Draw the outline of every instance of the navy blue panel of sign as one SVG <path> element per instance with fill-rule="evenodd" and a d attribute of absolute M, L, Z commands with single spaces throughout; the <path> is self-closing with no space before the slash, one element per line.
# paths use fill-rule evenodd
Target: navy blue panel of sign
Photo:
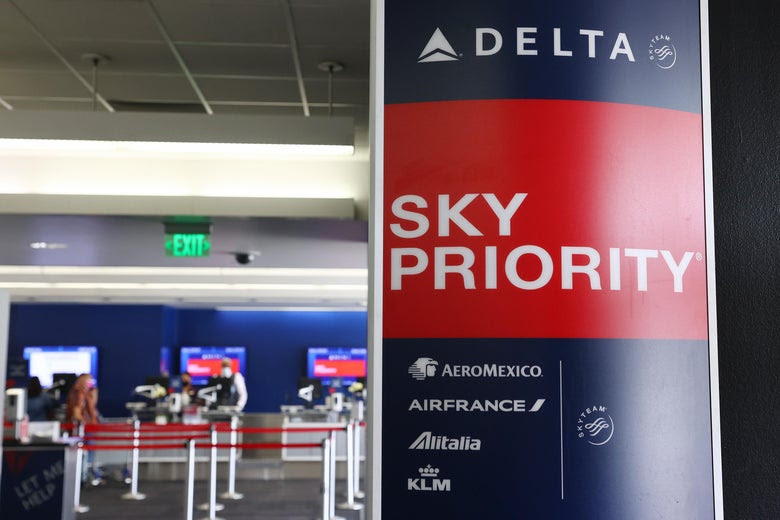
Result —
<path fill-rule="evenodd" d="M 450 520 L 472 518 L 489 512 L 490 518 L 625 520 L 631 518 L 711 518 L 714 513 L 710 431 L 707 341 L 696 340 L 536 339 L 386 339 L 383 378 L 394 383 L 386 386 L 383 408 L 383 518 L 446 518 Z"/>
<path fill-rule="evenodd" d="M 0 488 L 0 519 L 53 519 L 62 517 L 64 472 L 65 468 L 64 449 L 60 449 L 6 448 L 3 453 L 2 468 L 2 484 Z"/>
<path fill-rule="evenodd" d="M 696 113 L 701 113 L 699 7 L 697 2 L 618 0 L 603 2 L 580 1 L 576 2 L 468 2 L 395 0 L 386 4 L 385 102 L 390 104 L 429 101 L 479 99 L 559 99 L 615 102 L 675 109 Z"/>

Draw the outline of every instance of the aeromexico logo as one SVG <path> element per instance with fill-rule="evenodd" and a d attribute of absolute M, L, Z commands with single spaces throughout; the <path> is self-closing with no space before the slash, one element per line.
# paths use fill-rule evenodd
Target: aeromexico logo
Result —
<path fill-rule="evenodd" d="M 637 61 L 627 32 L 611 32 L 600 29 L 581 28 L 574 30 L 564 30 L 558 27 L 548 28 L 532 27 L 516 27 L 515 33 L 509 36 L 492 27 L 480 27 L 475 29 L 475 43 L 474 56 L 479 57 L 493 56 L 503 52 L 514 52 L 518 56 L 534 56 L 547 54 L 558 57 L 585 57 L 595 59 L 605 56 L 610 60 Z M 464 55 L 457 51 L 438 26 L 427 42 L 417 59 L 418 63 L 457 61 Z M 652 59 L 663 68 L 672 68 L 676 59 L 676 50 L 669 42 L 670 38 L 667 34 L 667 46 L 663 51 L 659 50 Z M 668 60 L 662 66 L 660 60 L 671 52 L 665 49 L 674 49 L 674 60 Z M 512 45 L 504 43 L 511 38 L 515 39 Z M 552 45 L 541 43 L 550 41 L 549 33 L 551 33 Z"/>
<path fill-rule="evenodd" d="M 542 368 L 538 365 L 505 365 L 484 363 L 471 365 L 453 365 L 446 363 L 441 371 L 441 377 L 456 378 L 538 378 L 543 376 Z M 440 362 L 428 357 L 420 357 L 406 371 L 416 380 L 424 380 L 435 377 Z"/>

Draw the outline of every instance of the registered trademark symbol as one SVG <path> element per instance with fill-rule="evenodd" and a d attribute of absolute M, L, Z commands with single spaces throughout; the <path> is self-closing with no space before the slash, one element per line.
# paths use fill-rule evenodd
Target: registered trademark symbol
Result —
<path fill-rule="evenodd" d="M 696 253 L 696 259 L 697 261 L 701 261 L 703 259 L 703 255 L 700 253 Z"/>

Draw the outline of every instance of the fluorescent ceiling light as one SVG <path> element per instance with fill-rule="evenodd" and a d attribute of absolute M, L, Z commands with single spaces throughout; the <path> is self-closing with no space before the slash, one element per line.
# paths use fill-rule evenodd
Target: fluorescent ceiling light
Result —
<path fill-rule="evenodd" d="M 24 266 L 0 265 L 0 288 L 8 291 L 14 301 L 61 301 L 157 303 L 234 306 L 293 307 L 351 308 L 364 307 L 368 292 L 368 271 L 364 268 L 301 268 L 142 267 L 130 266 Z"/>
<path fill-rule="evenodd" d="M 37 288 L 64 289 L 97 289 L 123 291 L 128 290 L 138 290 L 159 291 L 178 290 L 183 291 L 190 290 L 206 292 L 211 291 L 290 291 L 294 292 L 301 291 L 309 292 L 326 291 L 367 291 L 367 285 L 353 284 L 348 285 L 320 284 L 239 284 L 217 283 L 155 283 L 133 282 L 0 282 L 0 288 L 8 289 Z"/>
<path fill-rule="evenodd" d="M 137 276 L 158 277 L 162 276 L 175 278 L 186 277 L 225 277 L 258 278 L 268 277 L 279 278 L 298 278 L 302 277 L 331 278 L 353 278 L 363 280 L 367 279 L 368 271 L 364 268 L 294 268 L 198 267 L 149 267 L 127 266 L 60 266 L 0 265 L 0 275 L 89 276 Z"/>
<path fill-rule="evenodd" d="M 245 158 L 254 156 L 263 157 L 336 156 L 351 156 L 354 152 L 354 147 L 350 145 L 329 145 L 226 143 L 199 142 L 187 143 L 177 142 L 101 141 L 50 139 L 28 139 L 0 138 L 0 151 L 18 152 L 69 153 L 77 154 L 82 153 L 105 155 L 140 154 L 209 155 L 226 155 Z"/>
<path fill-rule="evenodd" d="M 352 118 L 338 117 L 269 116 L 137 113 L 12 111 L 0 117 L 0 151 L 13 153 L 122 155 L 160 155 L 213 156 L 242 158 L 253 157 L 268 157 L 337 156 L 352 155 L 354 151 L 354 124 Z"/>
<path fill-rule="evenodd" d="M 64 249 L 68 247 L 67 244 L 63 243 L 49 242 L 39 241 L 37 242 L 33 242 L 30 244 L 30 248 L 35 249 L 44 249 L 51 250 L 60 249 Z"/>

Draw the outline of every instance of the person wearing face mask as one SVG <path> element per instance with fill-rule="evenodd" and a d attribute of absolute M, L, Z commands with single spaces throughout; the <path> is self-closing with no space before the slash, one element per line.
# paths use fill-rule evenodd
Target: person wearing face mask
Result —
<path fill-rule="evenodd" d="M 228 404 L 235 405 L 239 410 L 243 410 L 248 398 L 245 381 L 243 375 L 239 372 L 233 372 L 231 366 L 232 366 L 232 362 L 230 358 L 223 358 L 221 363 L 222 367 L 221 372 L 221 377 L 231 378 L 231 402 Z"/>
<path fill-rule="evenodd" d="M 192 384 L 192 376 L 188 372 L 184 372 L 181 375 L 182 386 L 181 391 L 182 406 L 189 406 L 196 396 L 196 392 Z"/>
<path fill-rule="evenodd" d="M 99 413 L 97 409 L 98 394 L 95 382 L 90 374 L 81 374 L 74 383 L 68 395 L 66 403 L 66 423 L 86 425 L 96 425 L 99 421 Z M 82 479 L 86 480 L 88 475 L 91 475 L 90 483 L 95 486 L 106 482 L 102 476 L 102 470 L 95 462 L 95 451 L 88 451 L 86 455 L 86 464 L 82 470 Z"/>
<path fill-rule="evenodd" d="M 82 374 L 77 378 L 68 395 L 66 405 L 66 423 L 97 424 L 99 420 L 98 412 L 96 407 L 97 397 L 95 384 L 90 374 Z"/>

